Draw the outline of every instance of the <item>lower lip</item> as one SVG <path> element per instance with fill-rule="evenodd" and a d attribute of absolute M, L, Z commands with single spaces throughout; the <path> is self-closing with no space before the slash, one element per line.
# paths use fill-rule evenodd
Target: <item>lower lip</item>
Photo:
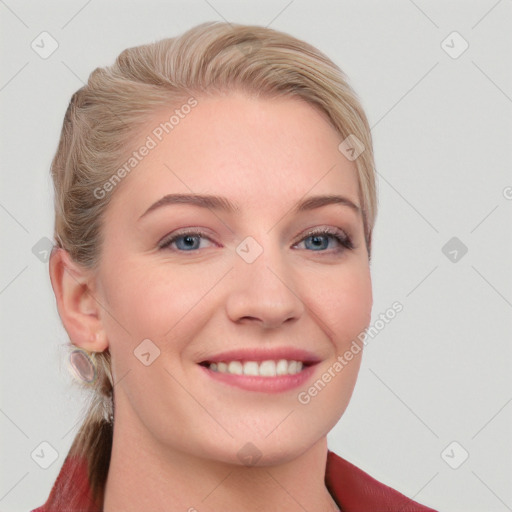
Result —
<path fill-rule="evenodd" d="M 270 393 L 279 393 L 294 389 L 302 385 L 310 378 L 314 371 L 316 364 L 306 367 L 298 373 L 293 375 L 284 375 L 272 377 L 268 377 L 241 375 L 232 374 L 213 371 L 204 366 L 200 365 L 201 370 L 205 372 L 207 376 L 220 382 L 246 390 L 251 391 Z"/>

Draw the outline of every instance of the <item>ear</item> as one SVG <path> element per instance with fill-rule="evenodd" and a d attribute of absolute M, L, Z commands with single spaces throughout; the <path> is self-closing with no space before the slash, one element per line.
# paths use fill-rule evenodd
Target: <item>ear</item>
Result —
<path fill-rule="evenodd" d="M 50 257 L 49 267 L 50 277 L 57 304 L 59 314 L 63 324 L 73 344 L 88 351 L 97 352 L 103 352 L 108 346 L 108 340 L 100 319 L 100 304 L 95 296 L 95 281 L 93 272 L 74 262 L 67 251 L 61 248 L 54 247 Z"/>

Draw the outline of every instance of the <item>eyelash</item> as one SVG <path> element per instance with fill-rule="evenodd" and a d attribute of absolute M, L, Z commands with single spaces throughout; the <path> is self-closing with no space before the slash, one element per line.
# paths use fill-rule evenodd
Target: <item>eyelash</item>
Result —
<path fill-rule="evenodd" d="M 342 246 L 330 252 L 340 253 L 346 250 L 353 250 L 355 247 L 350 237 L 340 229 L 334 228 L 320 228 L 308 231 L 306 235 L 301 238 L 295 245 L 311 237 L 320 236 L 328 236 L 337 241 Z M 192 229 L 175 235 L 168 239 L 165 239 L 158 245 L 159 249 L 165 250 L 169 249 L 170 245 L 179 239 L 189 236 L 197 236 L 195 237 L 210 239 L 204 232 Z M 193 249 L 189 251 L 173 249 L 174 251 L 183 253 L 190 252 L 197 252 L 198 249 Z M 323 253 L 331 251 L 326 250 L 321 250 L 319 251 L 309 251 L 312 252 L 318 252 Z"/>

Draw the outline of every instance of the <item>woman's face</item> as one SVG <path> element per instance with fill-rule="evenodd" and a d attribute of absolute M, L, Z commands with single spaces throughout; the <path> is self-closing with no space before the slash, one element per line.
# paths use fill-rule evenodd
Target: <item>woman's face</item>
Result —
<path fill-rule="evenodd" d="M 104 307 L 100 319 L 109 342 L 115 383 L 116 429 L 130 429 L 144 446 L 169 449 L 215 460 L 241 464 L 260 457 L 260 465 L 293 459 L 322 439 L 336 423 L 347 406 L 356 381 L 361 355 L 353 343 L 369 324 L 372 301 L 371 284 L 355 164 L 338 150 L 342 138 L 315 108 L 297 99 L 255 99 L 238 92 L 224 97 L 197 98 L 197 105 L 168 132 L 156 129 L 173 114 L 174 109 L 155 114 L 134 152 L 151 138 L 156 143 L 115 189 L 103 223 L 104 244 L 97 276 L 97 299 Z M 169 201 L 155 206 L 163 197 L 177 194 L 222 198 L 207 202 Z M 303 203 L 317 196 L 339 196 L 343 199 L 334 202 Z"/>

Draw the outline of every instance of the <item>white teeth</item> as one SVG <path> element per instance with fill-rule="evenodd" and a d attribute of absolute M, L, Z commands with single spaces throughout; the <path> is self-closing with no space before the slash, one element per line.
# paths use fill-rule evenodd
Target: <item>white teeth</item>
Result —
<path fill-rule="evenodd" d="M 250 375 L 255 376 L 259 375 L 259 372 L 258 363 L 253 361 L 248 361 L 243 364 L 243 374 L 246 375 Z"/>
<path fill-rule="evenodd" d="M 262 376 L 267 377 L 271 377 L 276 376 L 276 365 L 275 361 L 269 360 L 268 361 L 264 361 L 260 364 L 259 371 L 259 375 Z"/>
<path fill-rule="evenodd" d="M 231 361 L 228 366 L 228 373 L 239 375 L 243 374 L 243 367 L 241 362 L 239 361 Z"/>
<path fill-rule="evenodd" d="M 295 361 L 290 361 L 288 367 L 288 373 L 293 374 L 297 373 L 297 367 L 298 363 Z"/>
<path fill-rule="evenodd" d="M 286 375 L 288 372 L 288 361 L 283 359 L 281 360 L 279 360 L 276 367 L 276 374 L 279 375 Z"/>
<path fill-rule="evenodd" d="M 277 361 L 271 360 L 267 360 L 259 362 L 253 361 L 247 361 L 243 363 L 239 361 L 222 362 L 214 363 L 210 363 L 209 369 L 221 373 L 252 376 L 271 377 L 286 375 L 293 375 L 299 373 L 303 368 L 303 363 L 299 361 L 281 359 Z"/>

